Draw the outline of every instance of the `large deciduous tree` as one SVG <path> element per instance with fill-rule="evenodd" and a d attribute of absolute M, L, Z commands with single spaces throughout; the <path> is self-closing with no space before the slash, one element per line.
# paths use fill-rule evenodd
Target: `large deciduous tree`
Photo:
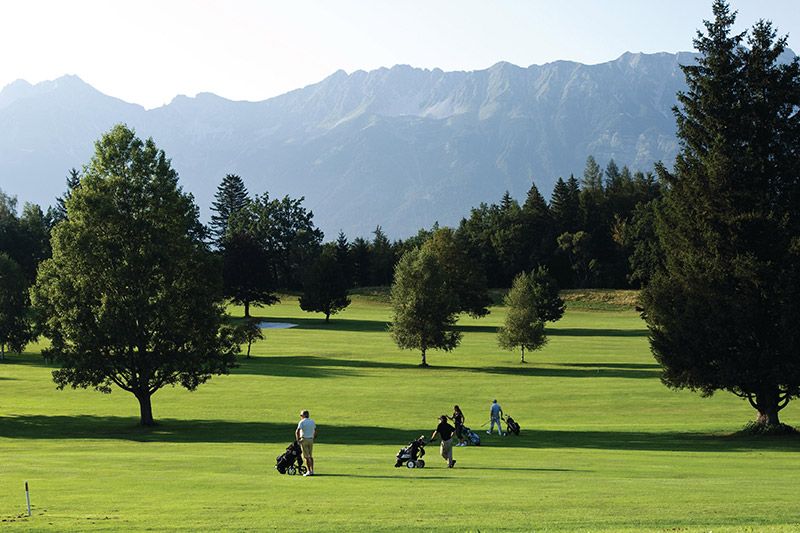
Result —
<path fill-rule="evenodd" d="M 325 314 L 325 322 L 328 323 L 331 315 L 335 314 L 349 306 L 351 301 L 348 295 L 349 285 L 344 268 L 339 262 L 336 252 L 336 248 L 332 246 L 325 246 L 318 257 L 306 271 L 304 283 L 303 293 L 299 299 L 299 304 L 302 310 L 309 312 L 319 312 Z"/>
<path fill-rule="evenodd" d="M 445 270 L 446 281 L 452 293 L 451 305 L 456 313 L 466 313 L 475 318 L 483 317 L 489 314 L 488 306 L 492 303 L 488 292 L 486 278 L 482 270 L 471 259 L 467 254 L 465 244 L 458 239 L 454 231 L 449 228 L 438 228 L 433 230 L 427 240 L 423 242 L 422 247 L 434 254 L 439 264 Z"/>
<path fill-rule="evenodd" d="M 272 279 L 279 288 L 295 290 L 302 288 L 302 272 L 318 254 L 324 234 L 313 223 L 313 212 L 309 211 L 303 206 L 304 198 L 295 199 L 285 196 L 281 199 L 270 199 L 268 192 L 255 197 L 248 205 L 247 209 L 250 222 L 250 232 L 259 240 L 267 256 Z"/>
<path fill-rule="evenodd" d="M 4 360 L 6 351 L 21 352 L 27 343 L 33 339 L 34 335 L 29 313 L 29 303 L 27 291 L 27 283 L 23 272 L 19 265 L 5 253 L 0 252 L 0 361 Z"/>
<path fill-rule="evenodd" d="M 428 367 L 426 356 L 428 350 L 435 349 L 450 351 L 457 347 L 461 338 L 461 333 L 454 329 L 458 311 L 454 303 L 458 301 L 458 297 L 448 279 L 448 273 L 431 248 L 425 246 L 407 251 L 398 262 L 391 290 L 392 320 L 390 327 L 390 334 L 400 349 L 415 349 L 421 351 L 421 367 Z"/>
<path fill-rule="evenodd" d="M 545 321 L 540 314 L 540 304 L 539 298 L 542 293 L 542 289 L 535 280 L 532 274 L 522 272 L 516 276 L 509 291 L 504 298 L 504 302 L 507 308 L 504 324 L 498 331 L 498 344 L 503 348 L 511 350 L 519 347 L 521 351 L 520 363 L 525 363 L 525 350 L 531 351 L 540 348 L 545 345 L 547 341 L 544 330 Z"/>
<path fill-rule="evenodd" d="M 61 366 L 52 374 L 58 387 L 92 387 L 108 394 L 114 385 L 133 394 L 139 402 L 142 425 L 154 425 L 151 396 L 164 386 L 179 384 L 192 391 L 215 374 L 225 374 L 234 363 L 238 347 L 231 329 L 225 327 L 219 263 L 204 244 L 204 233 L 193 198 L 179 188 L 177 175 L 163 151 L 150 139 L 143 142 L 125 125 L 116 125 L 95 144 L 95 154 L 83 173 L 81 183 L 66 201 L 67 218 L 54 228 L 52 239 L 53 257 L 42 263 L 32 292 L 34 304 L 44 319 L 44 331 L 53 343 L 44 355 Z"/>
<path fill-rule="evenodd" d="M 232 217 L 225 235 L 220 242 L 220 248 L 223 264 L 223 293 L 235 304 L 244 306 L 244 317 L 249 319 L 251 306 L 271 305 L 280 301 L 275 293 L 276 283 L 274 270 L 270 266 L 271 258 L 262 241 L 255 233 L 255 229 L 250 222 L 249 210 L 246 208 Z"/>
<path fill-rule="evenodd" d="M 667 189 L 657 217 L 656 230 L 664 258 L 642 295 L 653 353 L 663 368 L 662 381 L 670 387 L 692 389 L 708 396 L 721 389 L 745 398 L 758 412 L 756 423 L 759 429 L 779 426 L 779 411 L 800 394 L 800 156 L 800 64 L 796 58 L 786 64 L 779 61 L 786 48 L 786 38 L 778 38 L 770 23 L 758 22 L 748 34 L 731 34 L 735 16 L 723 0 L 713 2 L 714 19 L 705 23 L 705 32 L 699 32 L 694 44 L 701 54 L 696 64 L 683 67 L 689 91 L 679 94 L 680 107 L 675 109 L 681 148 L 672 173 L 661 167 L 660 176 Z"/>

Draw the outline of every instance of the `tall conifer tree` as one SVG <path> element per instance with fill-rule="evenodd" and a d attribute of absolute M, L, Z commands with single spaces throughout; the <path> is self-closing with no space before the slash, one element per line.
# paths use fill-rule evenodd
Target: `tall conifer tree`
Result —
<path fill-rule="evenodd" d="M 246 206 L 249 199 L 247 190 L 241 177 L 234 174 L 227 174 L 219 186 L 215 196 L 215 200 L 212 204 L 211 210 L 216 214 L 212 214 L 210 226 L 215 241 L 219 246 L 225 235 L 228 227 L 228 223 L 231 217 Z"/>
<path fill-rule="evenodd" d="M 660 178 L 668 184 L 656 228 L 665 257 L 663 265 L 642 293 L 653 353 L 663 368 L 662 380 L 670 387 L 697 390 L 706 397 L 721 389 L 746 398 L 758 413 L 755 428 L 761 430 L 779 427 L 779 411 L 800 394 L 800 202 L 800 64 L 797 58 L 785 65 L 777 61 L 786 48 L 786 38 L 777 39 L 770 23 L 761 21 L 752 28 L 745 44 L 745 34 L 732 34 L 735 17 L 726 2 L 718 0 L 713 3 L 714 20 L 705 22 L 705 32 L 699 32 L 694 44 L 701 55 L 696 64 L 683 67 L 689 91 L 679 94 L 680 107 L 675 109 L 681 148 L 672 173 L 661 167 Z"/>

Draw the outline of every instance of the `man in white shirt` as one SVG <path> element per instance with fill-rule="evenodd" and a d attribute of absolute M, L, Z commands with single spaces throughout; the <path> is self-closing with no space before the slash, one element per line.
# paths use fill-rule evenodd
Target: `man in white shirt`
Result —
<path fill-rule="evenodd" d="M 317 432 L 315 422 L 309 418 L 309 413 L 306 409 L 300 412 L 300 421 L 295 432 L 296 439 L 300 444 L 303 456 L 308 466 L 308 470 L 303 476 L 309 476 L 313 475 L 314 469 L 314 463 L 312 455 L 313 445 Z"/>

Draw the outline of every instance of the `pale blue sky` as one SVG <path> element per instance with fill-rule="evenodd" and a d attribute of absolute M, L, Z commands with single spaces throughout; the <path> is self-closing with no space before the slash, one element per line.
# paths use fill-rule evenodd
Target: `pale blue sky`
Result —
<path fill-rule="evenodd" d="M 488 0 L 303 0 L 267 1 L 245 0 L 141 0 L 126 2 L 95 0 L 50 1 L 38 0 L 4 0 L 0 7 L 0 87 L 20 77 L 35 82 L 74 73 L 104 92 L 149 107 L 161 106 L 177 95 L 208 91 L 233 99 L 259 100 L 313 83 L 341 68 L 349 72 L 399 64 L 448 70 L 472 70 L 485 68 L 501 60 L 525 66 L 563 59 L 591 63 L 610 61 L 626 51 L 647 52 L 691 50 L 693 37 L 703 18 L 710 18 L 710 0 L 639 1 L 635 0 L 492 1 Z M 739 11 L 739 28 L 750 27 L 759 17 L 772 20 L 796 51 L 800 48 L 800 2 L 796 0 L 734 0 L 733 7 Z"/>

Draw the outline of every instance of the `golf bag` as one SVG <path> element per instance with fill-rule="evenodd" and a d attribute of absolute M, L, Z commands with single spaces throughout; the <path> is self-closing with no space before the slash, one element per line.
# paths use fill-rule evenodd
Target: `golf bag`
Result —
<path fill-rule="evenodd" d="M 424 436 L 421 436 L 412 442 L 407 446 L 400 449 L 396 456 L 396 462 L 394 466 L 397 467 L 404 465 L 409 468 L 423 468 L 425 465 L 425 461 L 420 458 L 425 454 L 424 448 L 425 444 L 425 440 Z"/>
<path fill-rule="evenodd" d="M 461 434 L 465 442 L 469 445 L 476 446 L 480 446 L 481 443 L 479 435 L 468 427 L 462 426 L 461 430 Z"/>
<path fill-rule="evenodd" d="M 506 433 L 508 434 L 512 433 L 518 436 L 520 433 L 520 426 L 511 416 L 506 416 L 504 420 L 505 420 L 507 427 Z"/>
<path fill-rule="evenodd" d="M 298 473 L 305 474 L 307 470 L 303 463 L 301 448 L 299 442 L 295 441 L 287 447 L 285 452 L 277 457 L 275 467 L 280 474 L 286 474 L 293 475 Z"/>

